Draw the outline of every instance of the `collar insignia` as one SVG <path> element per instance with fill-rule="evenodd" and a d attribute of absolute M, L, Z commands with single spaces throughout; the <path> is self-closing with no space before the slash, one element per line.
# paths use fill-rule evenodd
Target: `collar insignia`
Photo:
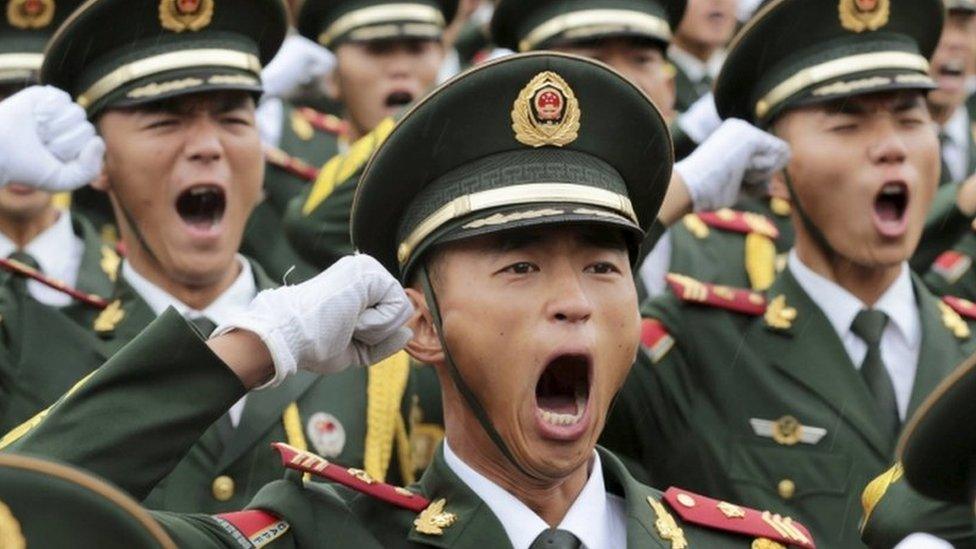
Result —
<path fill-rule="evenodd" d="M 793 322 L 797 317 L 797 312 L 795 308 L 787 306 L 785 295 L 780 295 L 771 301 L 765 313 L 764 318 L 767 324 L 771 327 L 778 330 L 787 330 L 791 328 Z"/>
<path fill-rule="evenodd" d="M 840 0 L 839 7 L 839 16 L 841 24 L 844 28 L 852 32 L 859 33 L 866 31 L 876 31 L 888 23 L 890 15 L 890 0 Z"/>
<path fill-rule="evenodd" d="M 433 502 L 425 509 L 420 514 L 414 521 L 415 529 L 422 534 L 439 536 L 443 534 L 443 530 L 451 526 L 456 522 L 457 518 L 455 514 L 444 511 L 446 500 L 442 498 Z"/>
<path fill-rule="evenodd" d="M 577 140 L 580 126 L 581 113 L 577 99 L 567 82 L 555 72 L 545 71 L 534 77 L 520 93 L 514 104 L 511 115 L 516 139 L 523 144 L 533 147 L 549 145 L 561 147 Z"/>
<path fill-rule="evenodd" d="M 198 31 L 208 26 L 212 20 L 215 4 L 214 0 L 160 0 L 159 11 L 159 17 L 162 27 L 173 32 Z"/>
<path fill-rule="evenodd" d="M 15 549 L 26 549 L 27 544 L 19 523 L 14 516 L 9 508 L 0 500 L 0 547 Z"/>
<path fill-rule="evenodd" d="M 666 509 L 663 505 L 652 497 L 648 496 L 647 501 L 655 513 L 656 517 L 654 525 L 661 539 L 671 542 L 671 549 L 687 549 L 688 545 L 682 529 L 677 524 L 674 518 Z"/>
<path fill-rule="evenodd" d="M 106 334 L 112 332 L 125 316 L 125 312 L 121 306 L 121 301 L 116 300 L 103 310 L 94 321 L 94 330 L 100 334 Z"/>
<path fill-rule="evenodd" d="M 7 5 L 7 18 L 9 23 L 13 26 L 20 29 L 41 29 L 51 24 L 55 10 L 54 0 L 10 0 Z"/>

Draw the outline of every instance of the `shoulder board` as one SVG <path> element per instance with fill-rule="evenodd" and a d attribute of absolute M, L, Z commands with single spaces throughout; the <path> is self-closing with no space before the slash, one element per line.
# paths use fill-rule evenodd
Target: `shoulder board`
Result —
<path fill-rule="evenodd" d="M 264 151 L 267 163 L 276 167 L 307 182 L 313 182 L 318 176 L 320 170 L 295 157 L 278 148 L 267 146 Z"/>
<path fill-rule="evenodd" d="M 813 538 L 807 528 L 793 519 L 766 511 L 760 511 L 718 500 L 705 497 L 680 489 L 672 487 L 665 492 L 663 499 L 684 522 L 721 531 L 730 532 L 759 539 L 764 539 L 790 546 L 811 549 L 815 548 Z"/>
<path fill-rule="evenodd" d="M 967 255 L 954 251 L 947 251 L 940 255 L 935 261 L 932 266 L 932 270 L 951 284 L 959 280 L 963 274 L 968 271 L 972 264 L 972 259 Z"/>
<path fill-rule="evenodd" d="M 332 463 L 321 457 L 310 452 L 301 450 L 283 443 L 272 443 L 273 448 L 279 453 L 284 467 L 320 477 L 402 508 L 420 513 L 430 505 L 429 500 L 407 489 L 379 482 L 360 469 L 346 468 Z"/>
<path fill-rule="evenodd" d="M 779 232 L 775 225 L 766 217 L 760 214 L 733 210 L 725 208 L 716 211 L 706 212 L 700 212 L 696 214 L 706 225 L 717 229 L 745 234 L 756 233 L 776 240 L 779 236 Z"/>
<path fill-rule="evenodd" d="M 240 547 L 262 547 L 282 535 L 290 529 L 290 525 L 271 513 L 257 509 L 216 515 L 212 516 L 218 525 L 229 534 L 238 542 Z"/>
<path fill-rule="evenodd" d="M 674 345 L 675 341 L 660 320 L 649 318 L 642 319 L 641 330 L 641 341 L 643 349 L 652 362 L 656 364 L 667 354 Z"/>
<path fill-rule="evenodd" d="M 966 299 L 952 296 L 943 296 L 942 301 L 958 314 L 970 320 L 976 320 L 976 303 Z"/>
<path fill-rule="evenodd" d="M 348 124 L 341 119 L 333 115 L 322 113 L 309 107 L 302 107 L 295 110 L 317 130 L 337 135 L 344 134 L 347 130 Z"/>
<path fill-rule="evenodd" d="M 667 275 L 666 280 L 672 291 L 683 301 L 704 304 L 753 316 L 759 316 L 764 314 L 766 310 L 766 298 L 760 293 L 745 289 L 739 289 L 706 283 L 699 281 L 687 276 L 672 273 Z"/>
<path fill-rule="evenodd" d="M 104 309 L 110 305 L 108 301 L 97 295 L 85 293 L 70 287 L 58 280 L 45 276 L 39 271 L 21 262 L 10 259 L 4 259 L 0 258 L 0 268 L 1 268 L 15 275 L 35 280 L 51 288 L 68 295 L 74 299 L 94 308 L 99 309 Z"/>

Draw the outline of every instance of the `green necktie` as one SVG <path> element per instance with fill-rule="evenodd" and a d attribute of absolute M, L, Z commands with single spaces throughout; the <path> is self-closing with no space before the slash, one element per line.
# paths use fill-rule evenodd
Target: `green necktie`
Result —
<path fill-rule="evenodd" d="M 38 263 L 34 257 L 22 250 L 18 250 L 9 255 L 7 259 L 15 261 L 32 268 L 40 272 L 41 270 Z M 30 279 L 26 276 L 11 273 L 12 278 L 13 276 L 12 285 L 18 292 L 27 292 L 27 281 Z"/>
<path fill-rule="evenodd" d="M 582 545 L 580 540 L 573 534 L 569 531 L 557 529 L 549 529 L 544 531 L 534 540 L 529 549 L 579 549 Z"/>
<path fill-rule="evenodd" d="M 201 334 L 204 338 L 208 338 L 218 326 L 213 321 L 206 317 L 202 316 L 191 319 L 190 322 Z"/>
<path fill-rule="evenodd" d="M 852 332 L 863 340 L 867 345 L 868 350 L 860 369 L 861 375 L 874 398 L 879 410 L 882 428 L 896 438 L 900 429 L 900 421 L 894 387 L 883 362 L 880 344 L 883 332 L 888 322 L 888 317 L 884 312 L 875 310 L 862 310 L 855 318 L 851 326 Z"/>
<path fill-rule="evenodd" d="M 713 79 L 710 75 L 706 73 L 702 78 L 695 83 L 695 89 L 699 96 L 703 96 L 712 91 L 713 83 Z"/>

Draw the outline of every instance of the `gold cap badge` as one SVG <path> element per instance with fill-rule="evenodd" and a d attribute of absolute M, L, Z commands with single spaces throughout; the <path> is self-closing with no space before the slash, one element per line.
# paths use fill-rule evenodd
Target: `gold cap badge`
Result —
<path fill-rule="evenodd" d="M 212 20 L 215 5 L 213 0 L 160 0 L 159 16 L 162 27 L 173 32 L 198 31 L 208 26 Z"/>
<path fill-rule="evenodd" d="M 16 28 L 25 29 L 40 29 L 50 25 L 53 19 L 55 10 L 54 0 L 9 0 L 7 6 L 7 18 L 9 23 Z"/>
<path fill-rule="evenodd" d="M 846 29 L 858 33 L 877 30 L 888 23 L 890 15 L 890 0 L 840 0 L 839 9 L 840 24 Z"/>
<path fill-rule="evenodd" d="M 533 147 L 549 145 L 561 147 L 577 140 L 581 114 L 578 101 L 570 87 L 562 77 L 550 70 L 536 75 L 520 93 L 514 104 L 511 115 L 516 139 L 523 144 Z"/>

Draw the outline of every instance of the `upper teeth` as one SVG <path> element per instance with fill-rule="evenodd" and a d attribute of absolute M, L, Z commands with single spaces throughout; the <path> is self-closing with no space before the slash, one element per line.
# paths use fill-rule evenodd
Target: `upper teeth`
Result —
<path fill-rule="evenodd" d="M 197 187 L 190 189 L 191 196 L 196 196 L 215 192 L 212 189 L 207 187 Z"/>
<path fill-rule="evenodd" d="M 881 192 L 884 195 L 897 195 L 903 193 L 903 189 L 899 186 L 890 185 L 884 187 Z"/>

